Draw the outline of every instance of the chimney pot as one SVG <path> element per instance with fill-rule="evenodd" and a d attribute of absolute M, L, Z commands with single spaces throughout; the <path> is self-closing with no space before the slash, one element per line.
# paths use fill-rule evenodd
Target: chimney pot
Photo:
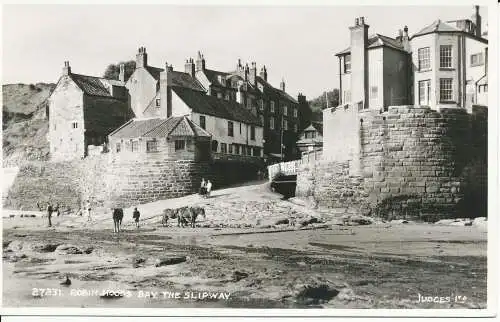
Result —
<path fill-rule="evenodd" d="M 361 19 L 361 25 L 364 25 L 364 17 L 359 18 Z"/>
<path fill-rule="evenodd" d="M 356 18 L 355 21 L 355 26 L 358 26 L 359 24 L 359 18 Z"/>

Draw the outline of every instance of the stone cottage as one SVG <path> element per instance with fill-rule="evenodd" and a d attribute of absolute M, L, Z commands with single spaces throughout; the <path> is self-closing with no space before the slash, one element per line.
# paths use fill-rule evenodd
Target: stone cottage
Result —
<path fill-rule="evenodd" d="M 114 131 L 109 136 L 109 140 L 110 152 L 114 159 L 118 159 L 130 161 L 135 159 L 155 161 L 178 160 L 206 161 L 210 159 L 210 134 L 185 116 L 180 117 L 140 119 L 133 119 Z"/>
<path fill-rule="evenodd" d="M 90 146 L 100 146 L 105 143 L 107 135 L 131 118 L 133 114 L 127 104 L 128 96 L 124 80 L 124 66 L 121 66 L 120 80 L 114 80 L 91 76 L 72 73 L 69 62 L 65 62 L 62 75 L 58 81 L 54 90 L 48 99 L 49 103 L 49 128 L 48 139 L 50 143 L 50 152 L 51 160 L 58 161 L 80 159 L 88 155 Z"/>

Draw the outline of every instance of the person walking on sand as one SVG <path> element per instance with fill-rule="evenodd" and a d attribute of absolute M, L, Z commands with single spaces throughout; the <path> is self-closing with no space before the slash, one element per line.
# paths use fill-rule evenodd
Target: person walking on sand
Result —
<path fill-rule="evenodd" d="M 60 216 L 60 207 L 59 203 L 56 203 L 56 205 L 54 209 L 54 211 L 56 214 L 56 216 Z"/>
<path fill-rule="evenodd" d="M 48 227 L 52 227 L 51 219 L 53 208 L 49 201 L 47 204 L 47 211 L 48 223 Z"/>
<path fill-rule="evenodd" d="M 136 224 L 136 228 L 139 228 L 139 225 L 140 213 L 137 208 L 134 208 L 133 214 L 133 218 L 134 218 Z"/>
<path fill-rule="evenodd" d="M 206 190 L 205 194 L 206 198 L 209 198 L 210 196 L 211 191 L 212 187 L 212 184 L 210 180 L 207 180 L 206 186 Z"/>
<path fill-rule="evenodd" d="M 91 214 L 91 212 L 90 201 L 87 200 L 85 207 L 85 211 L 87 212 L 88 222 L 92 221 Z"/>

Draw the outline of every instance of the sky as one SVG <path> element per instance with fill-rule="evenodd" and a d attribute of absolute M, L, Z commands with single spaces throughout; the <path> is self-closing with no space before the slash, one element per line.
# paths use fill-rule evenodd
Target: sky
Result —
<path fill-rule="evenodd" d="M 73 72 L 101 77 L 108 64 L 134 59 L 138 48 L 142 46 L 147 48 L 149 64 L 163 68 L 166 61 L 177 70 L 184 71 L 184 61 L 190 57 L 195 58 L 198 50 L 204 54 L 207 68 L 225 71 L 234 70 L 239 58 L 244 62 L 256 61 L 258 70 L 265 64 L 268 74 L 268 81 L 278 88 L 282 77 L 286 84 L 286 91 L 295 98 L 299 92 L 311 99 L 338 86 L 338 60 L 335 54 L 349 46 L 349 27 L 353 25 L 356 17 L 364 16 L 369 27 L 369 34 L 377 33 L 393 37 L 407 24 L 410 36 L 439 18 L 444 21 L 471 17 L 473 10 L 471 6 L 334 6 L 204 6 L 146 5 L 4 5 L 2 9 L 2 84 L 19 83 L 56 82 L 62 73 L 63 61 L 69 61 Z M 481 6 L 480 11 L 483 21 L 483 31 L 487 23 L 487 7 Z"/>

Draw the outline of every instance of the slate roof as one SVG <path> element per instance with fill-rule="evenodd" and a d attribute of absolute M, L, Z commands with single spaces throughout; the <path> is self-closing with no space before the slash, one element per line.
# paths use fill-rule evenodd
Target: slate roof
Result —
<path fill-rule="evenodd" d="M 219 76 L 221 76 L 226 77 L 230 75 L 230 73 L 226 73 L 224 72 L 207 69 L 205 69 L 204 72 L 208 79 L 212 84 L 217 84 L 215 85 L 223 86 L 219 81 Z"/>
<path fill-rule="evenodd" d="M 177 71 L 171 71 L 172 79 L 171 77 L 172 82 L 172 86 L 176 86 L 185 87 L 195 90 L 200 91 L 205 91 L 201 84 L 189 74 Z M 163 69 L 151 66 L 146 66 L 145 68 L 156 80 L 160 80 L 160 73 L 165 70 Z"/>
<path fill-rule="evenodd" d="M 458 32 L 462 31 L 445 23 L 440 20 L 437 20 L 432 23 L 413 35 L 412 36 L 411 38 L 415 38 L 414 37 L 423 35 L 436 32 Z"/>
<path fill-rule="evenodd" d="M 379 47 L 384 46 L 398 50 L 403 51 L 404 51 L 404 48 L 401 42 L 393 38 L 379 34 L 373 34 L 368 37 L 368 43 L 367 48 L 375 48 Z M 350 47 L 349 47 L 336 54 L 336 56 L 338 56 L 350 53 Z"/>
<path fill-rule="evenodd" d="M 269 90 L 281 96 L 281 97 L 291 101 L 297 104 L 298 104 L 298 101 L 294 98 L 284 91 L 281 90 L 274 87 L 265 80 L 259 76 L 257 76 L 257 82 L 260 83 Z"/>
<path fill-rule="evenodd" d="M 101 80 L 102 78 L 97 77 L 71 73 L 69 75 L 71 78 L 77 85 L 85 94 L 93 96 L 112 97 L 111 93 L 108 90 L 104 85 Z M 104 80 L 108 81 L 107 79 Z"/>
<path fill-rule="evenodd" d="M 173 90 L 186 104 L 190 108 L 195 112 L 200 114 L 204 114 L 226 119 L 254 125 L 258 126 L 262 126 L 260 119 L 254 115 L 242 105 L 234 101 L 228 101 L 204 94 L 204 93 L 181 87 L 173 87 Z"/>
<path fill-rule="evenodd" d="M 182 116 L 178 117 L 171 117 L 167 119 L 162 118 L 140 119 L 134 119 L 128 122 L 109 135 L 110 137 L 117 138 L 136 138 L 143 137 L 160 138 L 172 136 L 210 137 L 211 135 L 186 117 L 187 116 Z"/>

